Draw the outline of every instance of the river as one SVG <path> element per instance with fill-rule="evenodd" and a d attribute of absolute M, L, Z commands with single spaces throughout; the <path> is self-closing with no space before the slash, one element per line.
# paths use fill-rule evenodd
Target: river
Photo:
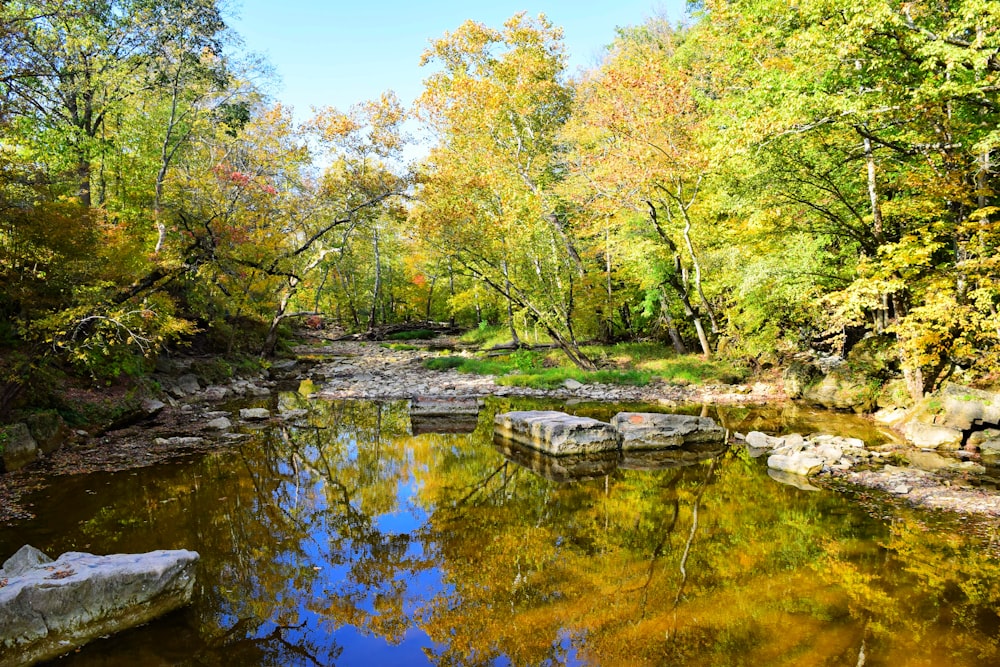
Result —
<path fill-rule="evenodd" d="M 234 447 L 138 470 L 64 477 L 29 499 L 37 518 L 0 530 L 0 558 L 29 542 L 54 557 L 67 550 L 109 553 L 185 548 L 201 553 L 194 604 L 146 626 L 101 640 L 56 662 L 64 667 L 127 665 L 791 665 L 1000 665 L 1000 540 L 992 528 L 968 529 L 957 519 L 885 508 L 878 500 L 826 490 L 810 491 L 779 483 L 741 448 L 571 466 L 492 442 L 493 413 L 539 405 L 522 399 L 489 399 L 478 420 L 441 427 L 410 421 L 407 402 L 323 401 L 286 393 L 270 400 L 309 412 L 296 422 L 241 428 L 250 436 Z M 793 415 L 732 408 L 706 411 L 737 429 L 820 431 L 877 439 L 862 420 L 820 413 Z M 608 419 L 620 406 L 550 404 L 546 406 Z"/>

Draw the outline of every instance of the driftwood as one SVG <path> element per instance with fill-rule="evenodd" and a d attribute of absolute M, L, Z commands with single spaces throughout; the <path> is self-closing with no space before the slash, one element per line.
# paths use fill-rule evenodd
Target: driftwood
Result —
<path fill-rule="evenodd" d="M 429 321 L 417 321 L 412 322 L 382 325 L 364 332 L 360 332 L 339 337 L 337 341 L 379 341 L 388 339 L 391 335 L 412 331 L 425 330 L 432 331 L 436 335 L 457 335 L 462 333 L 464 329 L 445 323 Z"/>

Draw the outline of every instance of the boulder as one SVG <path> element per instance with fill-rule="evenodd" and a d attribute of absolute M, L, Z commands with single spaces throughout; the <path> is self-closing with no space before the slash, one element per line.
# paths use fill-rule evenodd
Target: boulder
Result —
<path fill-rule="evenodd" d="M 36 442 L 38 447 L 42 454 L 48 454 L 62 445 L 70 435 L 70 431 L 60 415 L 52 412 L 30 414 L 25 421 L 32 437 Z"/>
<path fill-rule="evenodd" d="M 863 377 L 855 377 L 843 369 L 836 369 L 815 384 L 806 388 L 802 395 L 802 399 L 816 405 L 830 409 L 851 410 L 858 412 L 869 412 L 874 405 L 875 394 L 869 381 Z"/>
<path fill-rule="evenodd" d="M 746 444 L 750 447 L 757 449 L 769 449 L 780 446 L 784 443 L 784 439 L 770 436 L 758 431 L 750 431 L 745 437 Z"/>
<path fill-rule="evenodd" d="M 939 393 L 941 412 L 939 419 L 934 423 L 959 430 L 968 430 L 974 426 L 987 424 L 1000 425 L 1000 393 L 989 392 L 953 384 L 948 384 Z"/>
<path fill-rule="evenodd" d="M 25 467 L 37 458 L 39 451 L 38 446 L 31 434 L 27 425 L 23 423 L 18 423 L 7 426 L 0 434 L 0 448 L 4 469 L 9 472 Z"/>
<path fill-rule="evenodd" d="M 801 361 L 793 361 L 784 371 L 782 374 L 783 385 L 786 395 L 790 398 L 796 399 L 802 397 L 806 389 L 817 381 L 822 375 L 821 371 L 814 365 Z"/>
<path fill-rule="evenodd" d="M 817 474 L 822 468 L 824 464 L 824 460 L 804 453 L 797 453 L 789 455 L 776 454 L 769 457 L 767 463 L 769 468 L 806 477 Z"/>
<path fill-rule="evenodd" d="M 621 412 L 612 418 L 611 423 L 622 436 L 622 449 L 656 449 L 678 447 L 686 445 L 713 442 L 722 442 L 725 438 L 725 430 L 717 424 L 712 418 L 677 414 Z"/>
<path fill-rule="evenodd" d="M 228 430 L 232 428 L 232 422 L 226 416 L 221 416 L 207 422 L 205 426 L 210 429 L 222 431 Z"/>
<path fill-rule="evenodd" d="M 563 381 L 562 385 L 565 389 L 573 391 L 583 388 L 584 384 L 572 378 L 568 378 Z"/>
<path fill-rule="evenodd" d="M 190 602 L 194 588 L 197 553 L 185 550 L 159 551 L 142 554 L 101 556 L 68 551 L 53 563 L 35 549 L 25 547 L 4 564 L 3 574 L 7 583 L 0 590 L 0 667 L 30 665 L 57 657 L 100 637 L 145 623 Z"/>
<path fill-rule="evenodd" d="M 917 447 L 931 449 L 956 450 L 961 446 L 963 439 L 963 432 L 949 427 L 932 425 L 917 421 L 909 421 L 903 428 L 903 434 L 910 443 Z"/>
<path fill-rule="evenodd" d="M 1000 440 L 1000 430 L 996 429 L 986 429 L 981 431 L 975 431 L 969 434 L 966 443 L 966 448 L 970 451 L 976 451 L 981 450 L 984 443 L 992 441 Z"/>
<path fill-rule="evenodd" d="M 45 565 L 52 562 L 52 559 L 42 552 L 30 545 L 25 545 L 12 556 L 5 561 L 0 569 L 0 578 L 8 579 L 13 577 L 17 577 L 34 567 Z"/>
<path fill-rule="evenodd" d="M 993 438 L 980 443 L 980 449 L 981 453 L 984 457 L 995 458 L 1000 457 L 1000 438 Z"/>
<path fill-rule="evenodd" d="M 182 397 L 196 393 L 201 389 L 197 376 L 190 374 L 186 374 L 177 378 L 175 385 L 183 395 Z"/>
<path fill-rule="evenodd" d="M 263 421 L 269 419 L 271 415 L 269 410 L 264 408 L 245 408 L 240 410 L 239 415 L 241 420 L 248 421 Z"/>
<path fill-rule="evenodd" d="M 227 387 L 219 385 L 211 385 L 213 386 L 206 387 L 201 396 L 205 401 L 214 402 L 219 402 L 228 398 L 232 395 L 232 391 Z"/>
<path fill-rule="evenodd" d="M 586 417 L 578 417 L 556 411 L 518 411 L 495 415 L 495 432 L 503 437 L 557 456 L 595 452 L 617 451 L 620 446 L 621 434 L 610 424 Z"/>

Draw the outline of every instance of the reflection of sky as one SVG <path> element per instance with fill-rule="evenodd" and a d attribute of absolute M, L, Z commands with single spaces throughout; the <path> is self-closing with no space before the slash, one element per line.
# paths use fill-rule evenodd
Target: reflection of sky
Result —
<path fill-rule="evenodd" d="M 368 522 L 364 534 L 338 535 L 338 514 L 345 511 L 343 507 L 326 505 L 327 482 L 321 477 L 312 475 L 286 460 L 279 465 L 280 472 L 288 477 L 274 497 L 277 502 L 287 504 L 291 501 L 316 503 L 304 513 L 317 516 L 310 522 L 308 534 L 275 560 L 292 568 L 309 568 L 309 590 L 289 591 L 295 598 L 284 601 L 294 607 L 302 627 L 284 631 L 282 637 L 292 644 L 315 647 L 324 658 L 324 648 L 340 664 L 412 665 L 426 662 L 425 649 L 438 649 L 428 635 L 412 622 L 413 615 L 425 606 L 428 599 L 450 591 L 436 568 L 418 567 L 415 572 L 410 564 L 419 564 L 426 558 L 421 541 L 415 538 L 429 517 L 417 500 L 418 484 L 412 476 L 403 475 L 395 489 L 395 511 L 368 515 L 358 492 L 351 499 L 352 508 Z M 409 623 L 399 642 L 393 643 L 366 630 L 348 625 L 337 626 L 320 612 L 336 597 L 346 597 L 358 611 L 378 617 L 378 598 L 381 593 L 390 594 L 395 585 L 403 587 L 402 612 Z M 345 465 L 358 467 L 362 452 L 372 444 L 349 430 L 338 435 L 339 459 L 335 463 L 339 469 Z M 396 568 L 390 579 L 372 586 L 356 581 L 357 568 Z M 372 551 L 400 536 L 406 536 L 406 550 L 385 560 Z M 378 471 L 407 469 L 396 462 L 379 460 L 375 462 Z M 270 622 L 257 633 L 265 637 L 275 628 Z M 284 506 L 289 514 L 300 511 L 302 507 Z M 304 491 L 307 487 L 309 491 L 307 502 Z M 338 544 L 343 551 L 333 551 Z"/>

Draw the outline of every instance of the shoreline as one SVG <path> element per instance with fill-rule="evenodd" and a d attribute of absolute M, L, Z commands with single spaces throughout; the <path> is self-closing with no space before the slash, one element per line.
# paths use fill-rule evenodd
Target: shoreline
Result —
<path fill-rule="evenodd" d="M 377 343 L 323 340 L 320 345 L 306 344 L 295 347 L 296 363 L 275 364 L 269 377 L 234 381 L 252 389 L 243 396 L 264 398 L 280 387 L 307 380 L 317 385 L 312 397 L 329 400 L 410 400 L 418 398 L 454 398 L 517 397 L 584 402 L 643 403 L 666 408 L 692 405 L 747 406 L 789 402 L 781 389 L 771 384 L 684 386 L 655 383 L 645 387 L 587 384 L 571 389 L 546 390 L 498 385 L 493 377 L 424 369 L 421 362 L 432 354 L 422 350 L 393 351 Z M 209 387 L 168 405 L 147 420 L 94 437 L 75 438 L 50 455 L 21 470 L 0 476 L 0 524 L 9 525 L 31 517 L 30 509 L 23 506 L 20 499 L 65 475 L 121 471 L 153 465 L 181 457 L 215 451 L 238 445 L 242 437 L 213 428 L 211 422 L 232 413 L 216 410 L 221 403 L 235 400 L 217 387 Z M 1000 491 L 974 485 L 973 464 L 965 463 L 963 468 L 940 466 L 936 471 L 889 465 L 851 469 L 810 479 L 826 489 L 839 492 L 841 485 L 884 493 L 886 503 L 902 503 L 914 508 L 994 519 L 1000 518 Z M 882 450 L 904 456 L 913 449 L 895 442 Z"/>

